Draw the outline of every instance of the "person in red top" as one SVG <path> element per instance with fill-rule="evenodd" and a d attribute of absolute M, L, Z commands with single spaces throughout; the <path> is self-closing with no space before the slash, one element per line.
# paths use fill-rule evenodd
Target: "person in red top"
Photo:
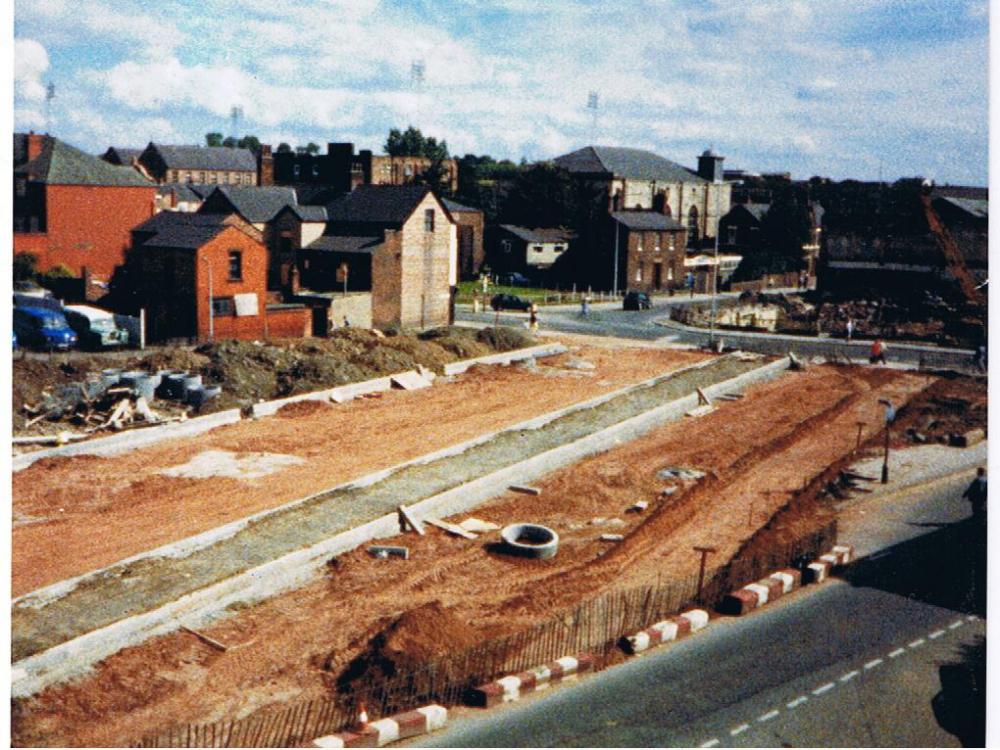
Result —
<path fill-rule="evenodd" d="M 882 365 L 886 364 L 885 351 L 885 346 L 880 338 L 876 338 L 872 344 L 870 355 L 870 363 L 874 364 L 879 361 Z"/>

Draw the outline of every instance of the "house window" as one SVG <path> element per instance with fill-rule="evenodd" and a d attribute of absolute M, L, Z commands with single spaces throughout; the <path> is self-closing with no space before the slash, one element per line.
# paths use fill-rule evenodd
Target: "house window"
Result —
<path fill-rule="evenodd" d="M 213 315 L 218 316 L 235 316 L 235 302 L 233 297 L 212 297 L 212 305 Z"/>
<path fill-rule="evenodd" d="M 737 241 L 737 226 L 733 225 L 729 225 L 727 228 L 727 239 L 729 245 L 735 245 Z"/>
<path fill-rule="evenodd" d="M 672 232 L 669 236 L 669 244 L 668 246 L 670 251 L 673 251 L 675 248 L 675 236 Z"/>
<path fill-rule="evenodd" d="M 426 209 L 424 213 L 424 226 L 426 232 L 434 232 L 434 227 L 435 213 L 434 209 Z"/>
<path fill-rule="evenodd" d="M 636 271 L 635 282 L 642 282 L 643 279 L 642 268 L 641 264 L 636 266 Z"/>
<path fill-rule="evenodd" d="M 27 194 L 27 181 L 22 179 L 16 180 L 16 195 L 20 197 L 25 197 Z"/>
<path fill-rule="evenodd" d="M 197 172 L 197 182 L 200 184 L 205 184 L 206 180 L 205 172 L 204 171 L 201 171 Z"/>
<path fill-rule="evenodd" d="M 413 166 L 410 164 L 406 164 L 404 167 L 404 177 L 413 177 Z"/>
<path fill-rule="evenodd" d="M 209 172 L 208 175 L 208 184 L 216 184 L 217 178 L 217 173 L 215 172 Z"/>
<path fill-rule="evenodd" d="M 501 241 L 501 247 L 502 251 L 506 254 L 510 254 L 512 248 L 512 244 L 510 240 L 506 239 Z"/>
<path fill-rule="evenodd" d="M 557 254 L 564 252 L 565 248 L 565 247 L 561 245 L 557 245 L 553 248 L 553 252 Z"/>
<path fill-rule="evenodd" d="M 301 169 L 299 164 L 295 164 L 294 166 L 293 164 L 293 176 L 297 179 L 300 175 Z"/>
<path fill-rule="evenodd" d="M 319 175 L 319 165 L 317 164 L 313 164 L 312 169 L 312 176 L 314 177 L 318 177 Z"/>
<path fill-rule="evenodd" d="M 242 281 L 242 252 L 233 250 L 229 252 L 229 281 Z"/>
<path fill-rule="evenodd" d="M 667 276 L 667 280 L 669 281 L 673 281 L 674 277 L 674 272 L 673 267 L 669 266 L 668 265 Z"/>
<path fill-rule="evenodd" d="M 544 251 L 544 247 L 541 245 L 536 245 L 532 248 L 535 253 L 541 253 Z"/>
<path fill-rule="evenodd" d="M 697 207 L 692 205 L 690 208 L 688 216 L 688 222 L 689 244 L 697 243 L 699 239 L 699 215 Z"/>

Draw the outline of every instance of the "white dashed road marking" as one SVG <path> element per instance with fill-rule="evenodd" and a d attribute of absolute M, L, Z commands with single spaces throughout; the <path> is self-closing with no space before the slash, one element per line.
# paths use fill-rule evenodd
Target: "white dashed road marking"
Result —
<path fill-rule="evenodd" d="M 883 663 L 883 658 L 878 658 L 868 662 L 864 665 L 864 669 L 867 670 L 873 669 Z"/>
<path fill-rule="evenodd" d="M 957 620 L 949 625 L 948 628 L 953 630 L 964 625 L 964 622 L 961 620 Z"/>
<path fill-rule="evenodd" d="M 840 678 L 840 681 L 845 683 L 849 681 L 860 674 L 859 670 L 854 670 L 847 673 Z"/>
<path fill-rule="evenodd" d="M 736 736 L 742 733 L 750 728 L 749 724 L 743 724 L 731 730 L 730 731 L 731 736 Z"/>
<path fill-rule="evenodd" d="M 908 648 L 914 649 L 924 644 L 926 639 L 920 638 L 908 644 Z"/>
<path fill-rule="evenodd" d="M 942 636 L 945 635 L 945 630 L 938 630 L 928 634 L 928 638 L 933 640 Z"/>
<path fill-rule="evenodd" d="M 764 714 L 758 718 L 758 722 L 765 722 L 770 720 L 778 716 L 780 712 L 776 709 Z"/>
<path fill-rule="evenodd" d="M 888 654 L 889 658 L 897 658 L 905 653 L 905 648 L 898 648 Z"/>
<path fill-rule="evenodd" d="M 793 709 L 809 700 L 806 696 L 799 696 L 799 697 L 785 705 L 789 709 Z"/>
<path fill-rule="evenodd" d="M 701 748 L 712 748 L 718 746 L 721 742 L 716 738 L 714 738 L 700 745 Z"/>
<path fill-rule="evenodd" d="M 817 696 L 822 694 L 834 688 L 836 683 L 830 682 L 812 691 L 813 695 Z"/>

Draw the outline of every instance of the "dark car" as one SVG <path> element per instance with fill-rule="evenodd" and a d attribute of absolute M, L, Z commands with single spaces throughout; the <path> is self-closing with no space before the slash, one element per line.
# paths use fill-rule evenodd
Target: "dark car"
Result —
<path fill-rule="evenodd" d="M 13 310 L 13 327 L 20 346 L 47 350 L 72 348 L 77 343 L 77 335 L 69 326 L 62 313 L 44 308 L 18 307 Z"/>
<path fill-rule="evenodd" d="M 531 286 L 532 282 L 531 279 L 520 273 L 516 272 L 508 272 L 500 275 L 498 278 L 501 285 L 526 287 Z"/>
<path fill-rule="evenodd" d="M 505 294 L 496 294 L 491 301 L 491 306 L 495 311 L 506 310 L 529 310 L 531 302 L 515 295 Z"/>
<path fill-rule="evenodd" d="M 629 291 L 625 296 L 623 302 L 623 310 L 646 310 L 651 309 L 652 305 L 650 298 L 647 293 L 635 291 Z"/>

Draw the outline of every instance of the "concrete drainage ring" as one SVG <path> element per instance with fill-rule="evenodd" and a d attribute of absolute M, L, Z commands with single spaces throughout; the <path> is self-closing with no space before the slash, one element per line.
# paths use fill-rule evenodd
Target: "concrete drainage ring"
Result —
<path fill-rule="evenodd" d="M 547 527 L 534 524 L 523 523 L 509 525 L 500 532 L 507 551 L 513 554 L 536 559 L 546 559 L 555 556 L 558 546 L 559 538 L 556 532 Z"/>

